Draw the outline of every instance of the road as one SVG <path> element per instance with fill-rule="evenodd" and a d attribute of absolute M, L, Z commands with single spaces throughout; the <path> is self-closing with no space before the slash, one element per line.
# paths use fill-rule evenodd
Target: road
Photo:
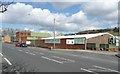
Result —
<path fill-rule="evenodd" d="M 7 44 L 3 43 L 2 46 L 2 51 L 1 55 L 6 62 L 4 63 L 7 64 L 8 67 L 7 68 L 3 68 L 4 71 L 9 72 L 14 70 L 20 72 L 87 72 L 93 74 L 100 74 L 102 72 L 113 72 L 117 74 L 120 73 L 118 70 L 118 64 L 119 66 L 118 59 L 118 58 L 114 56 L 106 55 L 94 54 L 83 52 L 73 52 L 55 51 L 51 51 L 47 49 L 43 48 L 34 48 L 30 47 L 24 48 L 20 47 L 16 47 L 12 44 Z"/>

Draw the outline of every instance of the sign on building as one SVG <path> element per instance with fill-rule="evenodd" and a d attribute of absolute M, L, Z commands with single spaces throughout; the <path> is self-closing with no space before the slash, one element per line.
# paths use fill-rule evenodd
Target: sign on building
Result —
<path fill-rule="evenodd" d="M 66 44 L 85 44 L 84 40 L 85 42 L 84 38 L 76 38 L 72 39 L 66 39 Z"/>
<path fill-rule="evenodd" d="M 66 39 L 66 44 L 74 44 L 74 39 Z"/>
<path fill-rule="evenodd" d="M 47 39 L 46 38 L 45 43 L 54 43 L 54 39 Z M 60 43 L 60 39 L 55 39 L 55 43 Z"/>

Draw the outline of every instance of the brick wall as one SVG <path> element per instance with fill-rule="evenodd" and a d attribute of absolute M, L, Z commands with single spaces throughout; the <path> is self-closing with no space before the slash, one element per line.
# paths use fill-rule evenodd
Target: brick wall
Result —
<path fill-rule="evenodd" d="M 102 44 L 108 44 L 108 40 L 111 36 L 107 34 L 105 35 L 103 35 L 95 37 L 88 39 L 87 38 L 87 43 L 96 43 L 96 48 L 99 48 L 99 45 Z"/>
<path fill-rule="evenodd" d="M 59 43 L 56 43 L 55 46 L 56 48 L 65 49 L 85 49 L 85 45 L 78 45 L 70 44 L 66 44 L 66 39 L 61 39 L 60 45 Z M 45 41 L 43 40 L 39 40 L 38 44 L 39 42 L 39 46 L 44 47 L 53 47 L 55 45 L 52 43 L 45 43 Z"/>

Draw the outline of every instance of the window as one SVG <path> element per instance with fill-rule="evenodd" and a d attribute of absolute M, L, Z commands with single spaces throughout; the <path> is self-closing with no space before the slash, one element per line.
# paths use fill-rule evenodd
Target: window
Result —
<path fill-rule="evenodd" d="M 30 33 L 27 34 L 30 35 Z"/>
<path fill-rule="evenodd" d="M 20 34 L 23 35 L 23 33 Z"/>
<path fill-rule="evenodd" d="M 85 38 L 75 38 L 74 40 L 74 44 L 85 44 L 84 39 Z"/>
<path fill-rule="evenodd" d="M 54 43 L 54 39 L 47 39 L 46 38 L 45 43 Z M 60 39 L 55 39 L 55 43 L 60 43 Z"/>

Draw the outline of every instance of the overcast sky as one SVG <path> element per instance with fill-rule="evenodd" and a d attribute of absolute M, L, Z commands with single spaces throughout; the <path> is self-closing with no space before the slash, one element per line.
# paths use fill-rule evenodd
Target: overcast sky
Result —
<path fill-rule="evenodd" d="M 8 11 L 7 11 L 4 13 L 0 13 L 0 21 L 2 25 L 2 27 L 6 27 L 23 29 L 27 30 L 29 29 L 33 31 L 50 32 L 54 31 L 53 30 L 53 27 L 55 27 L 55 30 L 60 33 L 72 33 L 86 30 L 101 29 L 106 28 L 110 28 L 117 27 L 118 11 L 118 0 L 108 0 L 110 1 L 92 2 L 55 2 L 22 2 L 17 2 L 13 4 L 8 7 Z M 54 17 L 55 19 L 55 25 L 54 22 Z"/>

